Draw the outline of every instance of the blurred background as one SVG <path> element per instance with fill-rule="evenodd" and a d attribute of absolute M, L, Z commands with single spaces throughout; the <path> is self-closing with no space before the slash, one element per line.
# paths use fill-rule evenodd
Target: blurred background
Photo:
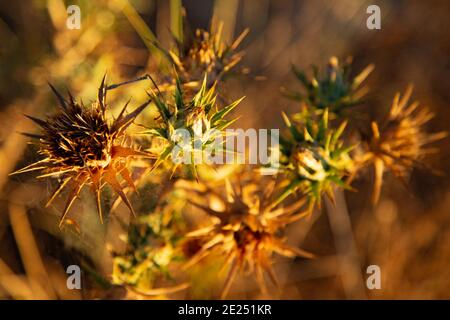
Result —
<path fill-rule="evenodd" d="M 124 288 L 110 285 L 107 280 L 111 274 L 111 248 L 119 252 L 123 246 L 116 223 L 112 218 L 107 227 L 98 222 L 94 202 L 88 194 L 72 208 L 74 220 L 79 221 L 81 233 L 72 228 L 62 231 L 58 227 L 61 202 L 45 210 L 44 205 L 54 186 L 52 181 L 36 180 L 33 173 L 10 177 L 9 173 L 38 159 L 35 148 L 20 132 L 33 132 L 37 129 L 23 114 L 41 117 L 54 111 L 57 104 L 46 82 L 51 83 L 63 92 L 68 90 L 86 102 L 94 100 L 103 74 L 108 73 L 109 82 L 118 82 L 156 71 L 158 63 L 157 54 L 149 43 L 155 36 L 165 48 L 171 47 L 170 24 L 170 0 L 108 0 L 89 1 L 35 0 L 10 2 L 2 0 L 0 7 L 0 298 L 30 299 L 41 298 L 77 299 L 82 298 L 143 298 L 125 292 Z M 387 112 L 396 91 L 403 91 L 410 82 L 416 87 L 413 96 L 437 115 L 428 125 L 434 131 L 449 131 L 450 71 L 450 3 L 446 0 L 419 1 L 307 0 L 183 0 L 187 21 L 191 28 L 209 29 L 211 21 L 224 21 L 224 39 L 230 42 L 246 28 L 251 30 L 240 47 L 246 53 L 239 67 L 249 67 L 250 73 L 229 79 L 222 90 L 228 99 L 246 98 L 235 112 L 242 117 L 233 126 L 243 128 L 282 128 L 281 110 L 288 113 L 298 111 L 298 103 L 285 99 L 280 93 L 280 87 L 298 90 L 300 85 L 291 72 L 291 64 L 307 69 L 313 64 L 324 65 L 332 55 L 343 59 L 353 55 L 355 72 L 374 62 L 376 68 L 367 81 L 371 91 L 363 110 L 374 117 Z M 291 226 L 287 234 L 288 242 L 316 253 L 320 258 L 313 260 L 277 261 L 276 267 L 281 279 L 281 291 L 274 297 L 289 299 L 379 298 L 383 299 L 418 298 L 450 299 L 450 184 L 447 177 L 450 172 L 450 143 L 447 139 L 437 143 L 441 152 L 428 159 L 429 165 L 443 172 L 440 176 L 421 170 L 413 170 L 407 188 L 387 174 L 380 203 L 374 207 L 370 204 L 372 173 L 356 181 L 354 186 L 359 192 L 345 194 L 353 235 L 342 240 L 336 234 L 325 208 L 308 219 Z M 85 275 L 81 291 L 66 289 L 66 267 L 72 264 L 81 264 Z M 138 84 L 131 90 L 114 92 L 110 99 L 120 105 L 132 96 L 132 104 L 137 105 L 145 99 L 144 87 Z M 370 30 L 366 28 L 367 6 L 375 4 L 381 8 L 381 30 Z M 381 267 L 381 290 L 368 290 L 365 284 L 369 264 Z M 70 30 L 66 27 L 67 7 L 74 4 L 81 8 L 81 30 Z M 235 288 L 232 298 L 259 298 L 256 287 L 243 285 Z M 202 292 L 177 293 L 176 298 L 214 298 L 207 289 Z M 125 209 L 116 214 L 129 220 Z M 338 205 L 345 205 L 344 199 L 338 199 Z"/>

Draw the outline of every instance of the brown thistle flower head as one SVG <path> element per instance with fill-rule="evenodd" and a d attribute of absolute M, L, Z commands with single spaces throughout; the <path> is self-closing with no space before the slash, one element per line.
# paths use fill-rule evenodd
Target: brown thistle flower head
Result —
<path fill-rule="evenodd" d="M 133 213 L 132 206 L 124 192 L 122 184 L 118 179 L 119 174 L 130 187 L 134 188 L 132 177 L 127 165 L 129 157 L 150 157 L 149 153 L 140 151 L 130 146 L 130 142 L 125 132 L 132 122 L 151 101 L 146 102 L 129 114 L 125 114 L 127 103 L 118 116 L 112 123 L 108 122 L 106 116 L 106 75 L 102 81 L 98 93 L 98 98 L 89 108 L 78 102 L 69 94 L 68 102 L 50 85 L 60 103 L 60 112 L 44 120 L 26 116 L 40 126 L 42 130 L 39 135 L 25 134 L 39 140 L 39 152 L 43 159 L 15 172 L 15 174 L 31 171 L 39 170 L 43 173 L 37 178 L 56 177 L 61 182 L 47 203 L 47 207 L 67 185 L 70 189 L 69 195 L 62 214 L 60 226 L 61 227 L 68 212 L 84 185 L 89 185 L 95 195 L 97 208 L 101 221 L 102 216 L 100 196 L 101 190 L 106 184 L 111 186 Z"/>
<path fill-rule="evenodd" d="M 199 184 L 186 181 L 179 181 L 179 185 L 185 188 L 189 197 L 188 202 L 208 214 L 211 218 L 212 224 L 187 234 L 187 238 L 200 239 L 202 244 L 198 252 L 190 258 L 185 267 L 192 266 L 209 256 L 216 254 L 224 259 L 222 270 L 229 268 L 221 296 L 225 298 L 239 270 L 244 272 L 255 273 L 257 281 L 263 293 L 268 293 L 265 277 L 266 273 L 273 283 L 277 285 L 277 280 L 272 268 L 272 254 L 276 253 L 283 256 L 292 258 L 298 256 L 312 259 L 313 255 L 301 249 L 287 245 L 279 234 L 287 225 L 305 216 L 305 212 L 299 212 L 305 201 L 300 201 L 285 207 L 276 207 L 271 199 L 271 195 L 276 187 L 276 183 L 273 179 L 268 183 L 254 173 L 247 172 L 235 175 L 228 179 L 217 181 L 208 181 L 202 180 Z"/>
<path fill-rule="evenodd" d="M 375 179 L 373 195 L 373 202 L 376 203 L 379 199 L 383 176 L 386 169 L 390 171 L 398 178 L 404 182 L 404 180 L 413 167 L 420 166 L 424 167 L 423 158 L 428 154 L 438 151 L 428 145 L 447 136 L 447 132 L 442 132 L 431 134 L 426 133 L 424 126 L 434 115 L 426 108 L 419 109 L 419 102 L 408 103 L 414 88 L 410 85 L 407 89 L 405 94 L 401 98 L 400 93 L 396 94 L 388 114 L 384 121 L 379 124 L 376 122 L 371 122 L 372 135 L 367 145 L 368 150 L 359 161 L 362 164 L 373 163 L 375 170 Z"/>
<path fill-rule="evenodd" d="M 239 63 L 243 56 L 243 52 L 236 52 L 237 48 L 248 33 L 248 29 L 244 30 L 230 46 L 223 42 L 222 35 L 222 24 L 219 24 L 217 32 L 197 29 L 193 35 L 182 42 L 175 39 L 176 44 L 176 48 L 168 51 L 159 48 L 164 52 L 176 69 L 183 84 L 194 82 L 199 85 L 206 73 L 211 84 L 222 79 L 234 67 Z"/>
<path fill-rule="evenodd" d="M 362 83 L 372 71 L 375 66 L 369 65 L 355 77 L 351 77 L 351 68 L 352 62 L 351 58 L 347 59 L 343 64 L 339 64 L 339 60 L 335 57 L 331 57 L 328 64 L 325 72 L 320 73 L 317 67 L 313 66 L 313 75 L 310 79 L 304 71 L 297 69 L 294 65 L 292 69 L 295 75 L 301 83 L 303 87 L 302 92 L 286 92 L 287 96 L 293 99 L 301 101 L 314 110 L 321 111 L 328 109 L 330 113 L 338 114 L 350 107 L 361 103 L 361 99 L 367 92 L 367 87 L 361 87 Z"/>

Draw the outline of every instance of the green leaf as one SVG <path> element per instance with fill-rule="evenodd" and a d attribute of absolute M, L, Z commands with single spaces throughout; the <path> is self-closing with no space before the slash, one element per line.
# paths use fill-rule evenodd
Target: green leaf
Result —
<path fill-rule="evenodd" d="M 138 134 L 140 134 L 160 137 L 168 139 L 168 137 L 166 129 L 162 128 L 150 128 L 150 129 L 143 131 Z"/>
<path fill-rule="evenodd" d="M 153 100 L 161 116 L 166 123 L 169 120 L 170 116 L 170 112 L 167 105 L 158 97 L 155 94 L 153 97 Z"/>
<path fill-rule="evenodd" d="M 176 78 L 176 83 L 175 98 L 176 112 L 174 113 L 177 113 L 177 111 L 183 109 L 184 104 L 183 101 L 183 91 L 182 89 L 180 80 L 178 76 Z"/>
<path fill-rule="evenodd" d="M 245 97 L 243 97 L 235 101 L 229 105 L 225 107 L 216 113 L 212 116 L 211 121 L 212 125 L 214 125 L 217 120 L 221 119 L 235 108 Z"/>

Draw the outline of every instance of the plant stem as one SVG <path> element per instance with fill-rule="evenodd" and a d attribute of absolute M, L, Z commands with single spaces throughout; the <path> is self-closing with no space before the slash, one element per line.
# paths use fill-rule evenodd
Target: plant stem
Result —
<path fill-rule="evenodd" d="M 341 275 L 344 289 L 347 298 L 354 299 L 362 299 L 366 298 L 365 289 L 361 273 L 361 268 L 353 236 L 350 218 L 348 212 L 345 197 L 343 191 L 340 189 L 334 189 L 335 201 L 334 205 L 328 198 L 325 198 L 326 207 L 331 229 L 333 234 L 338 259 L 340 268 L 339 273 Z"/>
<path fill-rule="evenodd" d="M 234 35 L 237 13 L 239 5 L 239 0 L 215 0 L 212 20 L 211 23 L 211 29 L 217 32 L 221 24 L 223 24 L 222 35 L 222 40 L 227 43 L 231 43 Z"/>
<path fill-rule="evenodd" d="M 170 13 L 171 31 L 172 33 L 175 37 L 180 43 L 183 43 L 183 24 L 182 5 L 182 1 L 180 0 L 170 0 Z"/>

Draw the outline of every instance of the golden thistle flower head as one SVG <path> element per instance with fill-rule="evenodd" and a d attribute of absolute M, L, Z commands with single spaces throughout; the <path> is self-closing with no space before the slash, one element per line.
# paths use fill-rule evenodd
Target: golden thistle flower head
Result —
<path fill-rule="evenodd" d="M 419 103 L 415 102 L 411 104 L 408 103 L 412 93 L 413 87 L 409 86 L 402 98 L 399 93 L 396 94 L 388 114 L 384 121 L 379 124 L 376 121 L 371 123 L 372 135 L 370 140 L 367 145 L 368 151 L 362 158 L 361 163 L 373 163 L 375 170 L 375 180 L 373 198 L 374 203 L 378 201 L 382 184 L 383 174 L 387 168 L 399 179 L 404 180 L 412 168 L 416 166 L 425 166 L 423 159 L 426 155 L 438 151 L 434 148 L 429 147 L 429 144 L 445 137 L 448 133 L 442 132 L 431 134 L 426 133 L 424 126 L 434 115 L 426 108 L 419 109 Z"/>
<path fill-rule="evenodd" d="M 281 139 L 280 144 L 281 157 L 280 162 L 280 169 L 285 173 L 289 183 L 286 189 L 279 197 L 280 202 L 285 197 L 297 191 L 307 196 L 310 210 L 317 204 L 320 205 L 321 195 L 326 194 L 333 200 L 333 187 L 342 187 L 349 188 L 345 181 L 345 177 L 349 175 L 353 170 L 353 161 L 349 154 L 352 147 L 347 147 L 340 138 L 346 126 L 346 122 L 344 122 L 335 130 L 328 128 L 328 111 L 326 108 L 323 114 L 319 120 L 312 116 L 305 117 L 299 127 L 291 123 L 290 119 L 283 113 L 283 117 L 289 130 L 290 136 Z"/>
<path fill-rule="evenodd" d="M 227 45 L 222 38 L 222 23 L 217 27 L 217 32 L 197 29 L 194 34 L 183 42 L 176 41 L 177 47 L 167 52 L 163 50 L 175 67 L 180 76 L 182 83 L 196 82 L 200 83 L 204 75 L 207 74 L 210 83 L 221 80 L 234 67 L 239 63 L 244 53 L 236 51 L 238 47 L 249 31 L 246 29 L 231 45 Z"/>
<path fill-rule="evenodd" d="M 273 283 L 277 284 L 276 277 L 272 269 L 272 254 L 274 253 L 291 258 L 299 256 L 312 259 L 313 255 L 299 248 L 285 244 L 279 233 L 289 224 L 305 216 L 306 212 L 299 212 L 305 201 L 300 201 L 285 207 L 277 206 L 273 201 L 272 195 L 277 185 L 275 181 L 267 177 L 271 181 L 263 181 L 263 177 L 251 172 L 243 172 L 219 181 L 208 181 L 202 180 L 198 183 L 180 180 L 177 186 L 185 188 L 188 195 L 188 202 L 203 211 L 211 217 L 211 224 L 187 234 L 188 239 L 200 239 L 202 244 L 198 252 L 193 255 L 187 263 L 186 267 L 192 266 L 209 256 L 217 254 L 224 258 L 223 269 L 229 268 L 221 296 L 223 299 L 228 294 L 231 284 L 235 279 L 239 270 L 244 272 L 255 273 L 257 281 L 263 293 L 267 295 L 268 291 L 265 277 L 266 273 Z"/>
<path fill-rule="evenodd" d="M 69 94 L 68 102 L 50 85 L 59 101 L 60 112 L 44 120 L 27 116 L 42 128 L 40 135 L 25 134 L 39 140 L 39 153 L 43 159 L 15 172 L 14 174 L 38 170 L 44 173 L 37 178 L 50 177 L 56 177 L 61 181 L 58 187 L 48 202 L 47 207 L 67 185 L 70 189 L 69 195 L 61 219 L 60 227 L 70 208 L 84 185 L 89 185 L 95 194 L 98 213 L 102 220 L 100 193 L 103 186 L 107 184 L 111 186 L 133 213 L 131 205 L 117 176 L 120 175 L 129 186 L 134 187 L 130 172 L 127 166 L 127 158 L 132 157 L 149 157 L 148 153 L 137 150 L 129 146 L 130 142 L 125 133 L 126 129 L 150 102 L 146 102 L 129 114 L 125 114 L 127 105 L 125 105 L 120 114 L 112 123 L 108 122 L 106 116 L 106 75 L 102 81 L 98 93 L 98 98 L 89 108 L 78 102 Z"/>
<path fill-rule="evenodd" d="M 297 69 L 294 65 L 292 69 L 295 75 L 301 83 L 303 87 L 303 92 L 286 92 L 288 97 L 304 102 L 309 108 L 321 110 L 327 109 L 334 114 L 338 114 L 350 107 L 361 103 L 361 98 L 366 94 L 367 90 L 365 87 L 361 87 L 362 83 L 372 71 L 375 66 L 369 65 L 357 76 L 351 78 L 351 64 L 352 62 L 350 58 L 341 65 L 336 57 L 330 58 L 325 72 L 320 73 L 317 67 L 313 67 L 313 75 L 310 79 L 304 71 Z"/>

